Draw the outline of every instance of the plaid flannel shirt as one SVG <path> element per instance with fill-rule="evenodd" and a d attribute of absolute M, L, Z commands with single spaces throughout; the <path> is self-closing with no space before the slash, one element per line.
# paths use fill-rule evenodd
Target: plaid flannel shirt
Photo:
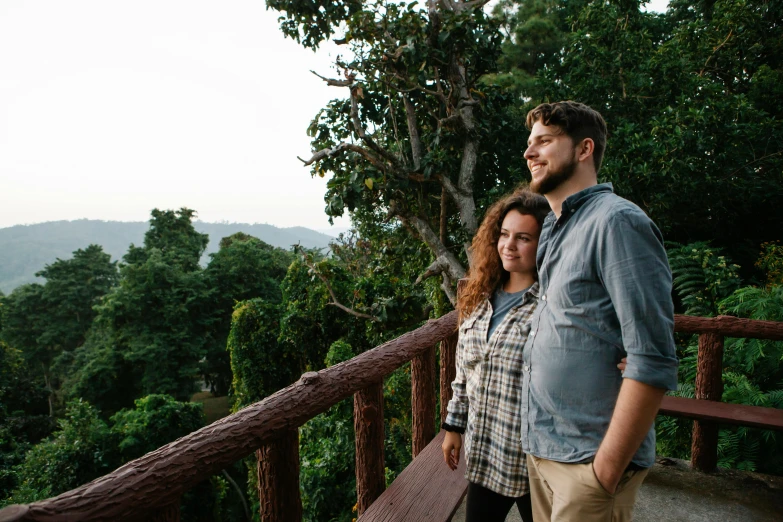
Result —
<path fill-rule="evenodd" d="M 452 384 L 453 396 L 448 404 L 446 424 L 465 429 L 463 440 L 466 462 L 466 479 L 507 497 L 519 497 L 529 492 L 527 465 L 521 443 L 520 403 L 522 392 L 522 351 L 530 329 L 530 321 L 538 302 L 539 284 L 535 283 L 526 293 L 522 304 L 511 309 L 489 339 L 487 333 L 493 311 L 490 301 L 486 300 L 460 325 L 457 350 L 456 377 Z"/>

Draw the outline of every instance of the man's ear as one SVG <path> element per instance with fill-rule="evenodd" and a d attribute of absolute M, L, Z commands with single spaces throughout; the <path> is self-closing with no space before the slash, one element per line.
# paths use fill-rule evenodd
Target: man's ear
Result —
<path fill-rule="evenodd" d="M 577 157 L 578 161 L 585 161 L 592 158 L 595 146 L 594 141 L 589 137 L 584 139 L 577 145 Z"/>

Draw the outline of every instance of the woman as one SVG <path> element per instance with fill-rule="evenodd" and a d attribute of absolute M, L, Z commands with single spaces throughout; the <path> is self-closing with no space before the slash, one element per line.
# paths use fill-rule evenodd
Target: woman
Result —
<path fill-rule="evenodd" d="M 455 379 L 452 384 L 453 396 L 448 405 L 448 415 L 443 427 L 447 432 L 442 447 L 446 463 L 452 470 L 456 469 L 464 435 L 466 462 L 466 477 L 469 482 L 466 505 L 466 522 L 504 521 L 512 506 L 516 503 L 523 520 L 533 522 L 525 458 L 521 445 L 519 416 L 522 376 L 522 352 L 530 327 L 530 320 L 538 300 L 536 252 L 542 224 L 550 209 L 546 199 L 523 188 L 503 198 L 489 209 L 472 243 L 472 265 L 466 287 L 461 291 L 458 304 L 460 322 Z"/>

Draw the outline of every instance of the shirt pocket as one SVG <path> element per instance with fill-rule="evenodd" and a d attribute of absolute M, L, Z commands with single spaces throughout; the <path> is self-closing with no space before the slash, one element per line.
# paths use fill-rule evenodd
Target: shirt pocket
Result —
<path fill-rule="evenodd" d="M 467 375 L 471 372 L 479 365 L 483 358 L 483 347 L 486 343 L 481 342 L 479 329 L 477 323 L 478 316 L 475 315 L 468 318 L 460 325 L 459 332 L 460 341 L 462 346 L 461 363 Z"/>

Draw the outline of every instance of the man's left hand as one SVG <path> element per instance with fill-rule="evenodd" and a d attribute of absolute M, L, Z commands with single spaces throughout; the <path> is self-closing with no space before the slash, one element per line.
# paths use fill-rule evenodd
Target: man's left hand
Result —
<path fill-rule="evenodd" d="M 593 469 L 597 479 L 602 487 L 610 494 L 614 494 L 617 488 L 619 482 L 622 476 L 622 471 L 618 474 L 616 471 L 609 469 L 611 466 L 604 465 L 597 457 L 593 464 Z"/>

